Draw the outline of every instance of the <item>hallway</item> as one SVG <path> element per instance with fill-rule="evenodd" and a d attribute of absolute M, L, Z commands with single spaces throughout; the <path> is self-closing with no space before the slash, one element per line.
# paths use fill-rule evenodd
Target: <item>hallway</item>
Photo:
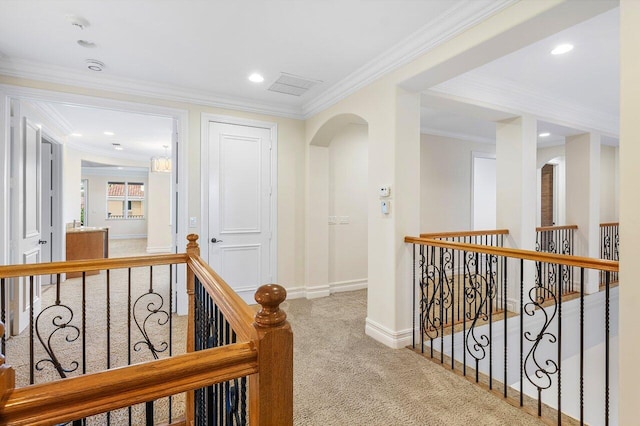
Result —
<path fill-rule="evenodd" d="M 366 336 L 364 330 L 366 311 L 366 290 L 335 294 L 329 297 L 314 299 L 296 299 L 285 302 L 283 307 L 294 331 L 294 424 L 302 426 L 331 425 L 456 425 L 465 426 L 469 424 L 494 425 L 539 425 L 543 423 L 429 360 L 407 349 L 391 349 Z"/>

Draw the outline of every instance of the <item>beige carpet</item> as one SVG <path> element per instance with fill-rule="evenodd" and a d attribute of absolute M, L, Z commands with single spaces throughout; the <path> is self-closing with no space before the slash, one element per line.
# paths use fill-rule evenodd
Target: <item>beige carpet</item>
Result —
<path fill-rule="evenodd" d="M 436 364 L 406 349 L 392 350 L 364 335 L 366 308 L 366 291 L 357 291 L 314 300 L 298 299 L 285 302 L 283 307 L 286 311 L 294 333 L 294 422 L 296 426 L 349 425 L 540 425 L 539 421 Z M 87 309 L 89 338 L 88 367 L 90 371 L 106 368 L 105 340 L 101 332 L 106 325 L 105 292 L 105 272 L 87 279 L 88 297 Z M 112 367 L 126 364 L 127 353 L 126 334 L 126 271 L 114 271 L 111 278 L 112 294 Z M 16 368 L 19 385 L 28 383 L 28 333 L 23 334 L 8 341 L 7 361 Z M 145 254 L 145 240 L 112 241 L 110 249 L 113 257 Z M 78 312 L 81 280 L 77 278 L 63 283 L 63 299 Z M 174 339 L 173 354 L 184 352 L 186 317 L 173 316 Z M 148 289 L 148 270 L 143 269 L 134 272 L 134 293 L 138 295 Z M 165 292 L 168 281 L 167 267 L 154 268 L 154 283 L 159 292 Z M 78 359 L 78 344 L 70 344 L 61 354 L 66 361 Z M 36 376 L 38 383 L 58 376 L 47 364 Z M 156 420 L 167 419 L 167 400 L 156 404 Z M 111 425 L 126 424 L 126 411 L 112 413 Z M 173 400 L 174 415 L 179 415 L 184 409 L 182 397 Z M 54 301 L 55 288 L 48 288 L 43 297 L 46 306 Z M 133 354 L 134 362 L 150 359 L 149 352 L 143 350 Z M 133 424 L 142 424 L 143 408 L 139 406 L 135 408 Z M 107 424 L 103 414 L 86 422 L 92 425 Z M 164 337 L 164 330 L 159 328 L 151 330 L 155 337 Z M 45 354 L 39 348 L 36 353 L 41 357 Z M 141 336 L 134 327 L 134 336 Z M 74 323 L 80 320 L 77 313 Z"/>
<path fill-rule="evenodd" d="M 335 294 L 329 297 L 310 300 L 298 299 L 284 303 L 294 334 L 294 423 L 299 426 L 314 425 L 452 425 L 539 425 L 543 423 L 436 364 L 407 349 L 393 350 L 364 335 L 366 311 L 366 291 Z"/>

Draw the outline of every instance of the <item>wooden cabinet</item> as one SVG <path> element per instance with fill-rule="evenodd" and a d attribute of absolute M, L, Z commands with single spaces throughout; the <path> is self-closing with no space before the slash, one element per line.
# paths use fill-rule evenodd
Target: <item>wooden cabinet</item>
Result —
<path fill-rule="evenodd" d="M 67 230 L 66 239 L 66 260 L 69 261 L 75 260 L 94 259 L 108 258 L 108 228 L 72 228 Z M 67 278 L 81 277 L 83 272 L 66 273 Z M 100 271 L 90 271 L 85 275 L 98 275 Z"/>

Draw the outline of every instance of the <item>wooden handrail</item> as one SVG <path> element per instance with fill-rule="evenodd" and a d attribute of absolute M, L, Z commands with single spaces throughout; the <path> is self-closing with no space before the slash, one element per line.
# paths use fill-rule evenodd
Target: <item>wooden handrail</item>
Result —
<path fill-rule="evenodd" d="M 542 232 L 558 230 L 566 230 L 570 229 L 574 230 L 578 229 L 578 225 L 563 225 L 561 226 L 552 226 L 536 227 L 536 232 Z"/>
<path fill-rule="evenodd" d="M 187 263 L 187 254 L 183 253 L 181 254 L 171 254 L 133 257 L 83 260 L 45 263 L 12 265 L 0 266 L 0 278 L 5 278 L 25 276 L 89 271 L 148 266 Z"/>
<path fill-rule="evenodd" d="M 5 405 L 0 408 L 0 424 L 23 425 L 48 425 L 66 422 L 203 387 L 250 375 L 258 372 L 257 351 L 252 343 L 238 343 L 232 345 L 179 355 L 173 357 L 61 380 L 19 388 L 9 392 Z"/>
<path fill-rule="evenodd" d="M 193 271 L 198 278 L 200 282 L 215 302 L 217 306 L 238 336 L 240 340 L 253 340 L 257 339 L 257 335 L 253 326 L 255 311 L 250 308 L 238 294 L 234 292 L 231 288 L 200 256 L 190 254 L 186 265 Z"/>
<path fill-rule="evenodd" d="M 496 235 L 509 235 L 509 229 L 498 229 L 496 230 L 488 230 L 466 231 L 452 231 L 448 232 L 426 233 L 421 233 L 419 238 L 439 238 L 460 237 L 473 236 Z"/>
<path fill-rule="evenodd" d="M 480 245 L 450 242 L 440 240 L 420 238 L 407 236 L 404 241 L 408 243 L 433 246 L 471 252 L 490 254 L 494 255 L 549 263 L 566 265 L 606 271 L 618 272 L 619 268 L 619 262 L 615 261 L 606 260 L 583 257 L 526 250 Z"/>
<path fill-rule="evenodd" d="M 606 223 L 602 223 L 601 222 L 600 227 L 619 226 L 619 222 L 607 222 Z"/>

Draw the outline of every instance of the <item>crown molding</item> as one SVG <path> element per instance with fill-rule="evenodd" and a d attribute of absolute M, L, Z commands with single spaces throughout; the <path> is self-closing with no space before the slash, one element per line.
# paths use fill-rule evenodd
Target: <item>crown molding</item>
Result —
<path fill-rule="evenodd" d="M 73 126 L 69 123 L 67 119 L 62 116 L 57 110 L 50 105 L 45 103 L 33 101 L 31 104 L 35 109 L 47 119 L 51 121 L 58 128 L 58 132 L 62 135 L 68 135 L 73 132 Z"/>
<path fill-rule="evenodd" d="M 490 105 L 494 108 L 518 114 L 530 114 L 544 120 L 586 131 L 593 131 L 610 136 L 619 137 L 619 116 L 583 106 L 570 100 L 561 98 L 554 94 L 547 94 L 533 88 L 527 87 L 505 79 L 498 79 L 479 71 L 472 71 L 431 88 L 430 91 L 458 98 L 463 101 L 479 104 Z"/>
<path fill-rule="evenodd" d="M 302 119 L 299 108 L 283 105 L 262 103 L 236 97 L 227 96 L 210 92 L 160 84 L 120 77 L 88 74 L 88 72 L 19 59 L 8 59 L 0 57 L 0 74 L 12 77 L 30 79 L 71 86 L 110 91 L 130 95 L 141 96 L 149 98 L 188 103 L 225 109 L 236 110 L 252 113 L 298 119 Z"/>
<path fill-rule="evenodd" d="M 496 141 L 495 139 L 487 138 L 476 135 L 469 134 L 457 132 L 452 132 L 431 128 L 425 127 L 421 127 L 421 134 L 431 135 L 444 137 L 474 142 L 478 143 L 489 144 L 495 145 Z"/>
<path fill-rule="evenodd" d="M 150 162 L 151 156 L 139 155 L 134 155 L 124 150 L 114 154 L 114 150 L 110 149 L 104 149 L 99 147 L 87 146 L 78 141 L 67 138 L 65 145 L 73 150 L 89 154 L 95 156 L 107 158 L 115 162 L 120 161 L 124 161 L 123 167 L 132 161 L 143 163 Z"/>
<path fill-rule="evenodd" d="M 500 0 L 496 1 L 482 0 L 466 0 L 457 4 L 435 19 L 430 23 L 384 52 L 355 71 L 313 99 L 305 103 L 302 108 L 302 114 L 305 119 L 311 117 L 378 79 L 384 75 L 408 63 L 439 45 L 451 39 L 469 28 L 474 26 L 505 8 L 520 0 Z"/>
<path fill-rule="evenodd" d="M 437 46 L 503 9 L 517 2 L 519 0 L 464 0 L 449 9 L 442 15 L 434 19 L 435 23 L 430 23 L 370 61 L 299 108 L 280 104 L 268 104 L 215 93 L 112 76 L 93 75 L 83 71 L 18 59 L 12 59 L 0 56 L 0 74 L 12 77 L 30 79 L 60 84 L 114 92 L 157 99 L 189 103 L 226 109 L 297 119 L 306 119 L 336 103 L 388 73 L 422 55 Z"/>

